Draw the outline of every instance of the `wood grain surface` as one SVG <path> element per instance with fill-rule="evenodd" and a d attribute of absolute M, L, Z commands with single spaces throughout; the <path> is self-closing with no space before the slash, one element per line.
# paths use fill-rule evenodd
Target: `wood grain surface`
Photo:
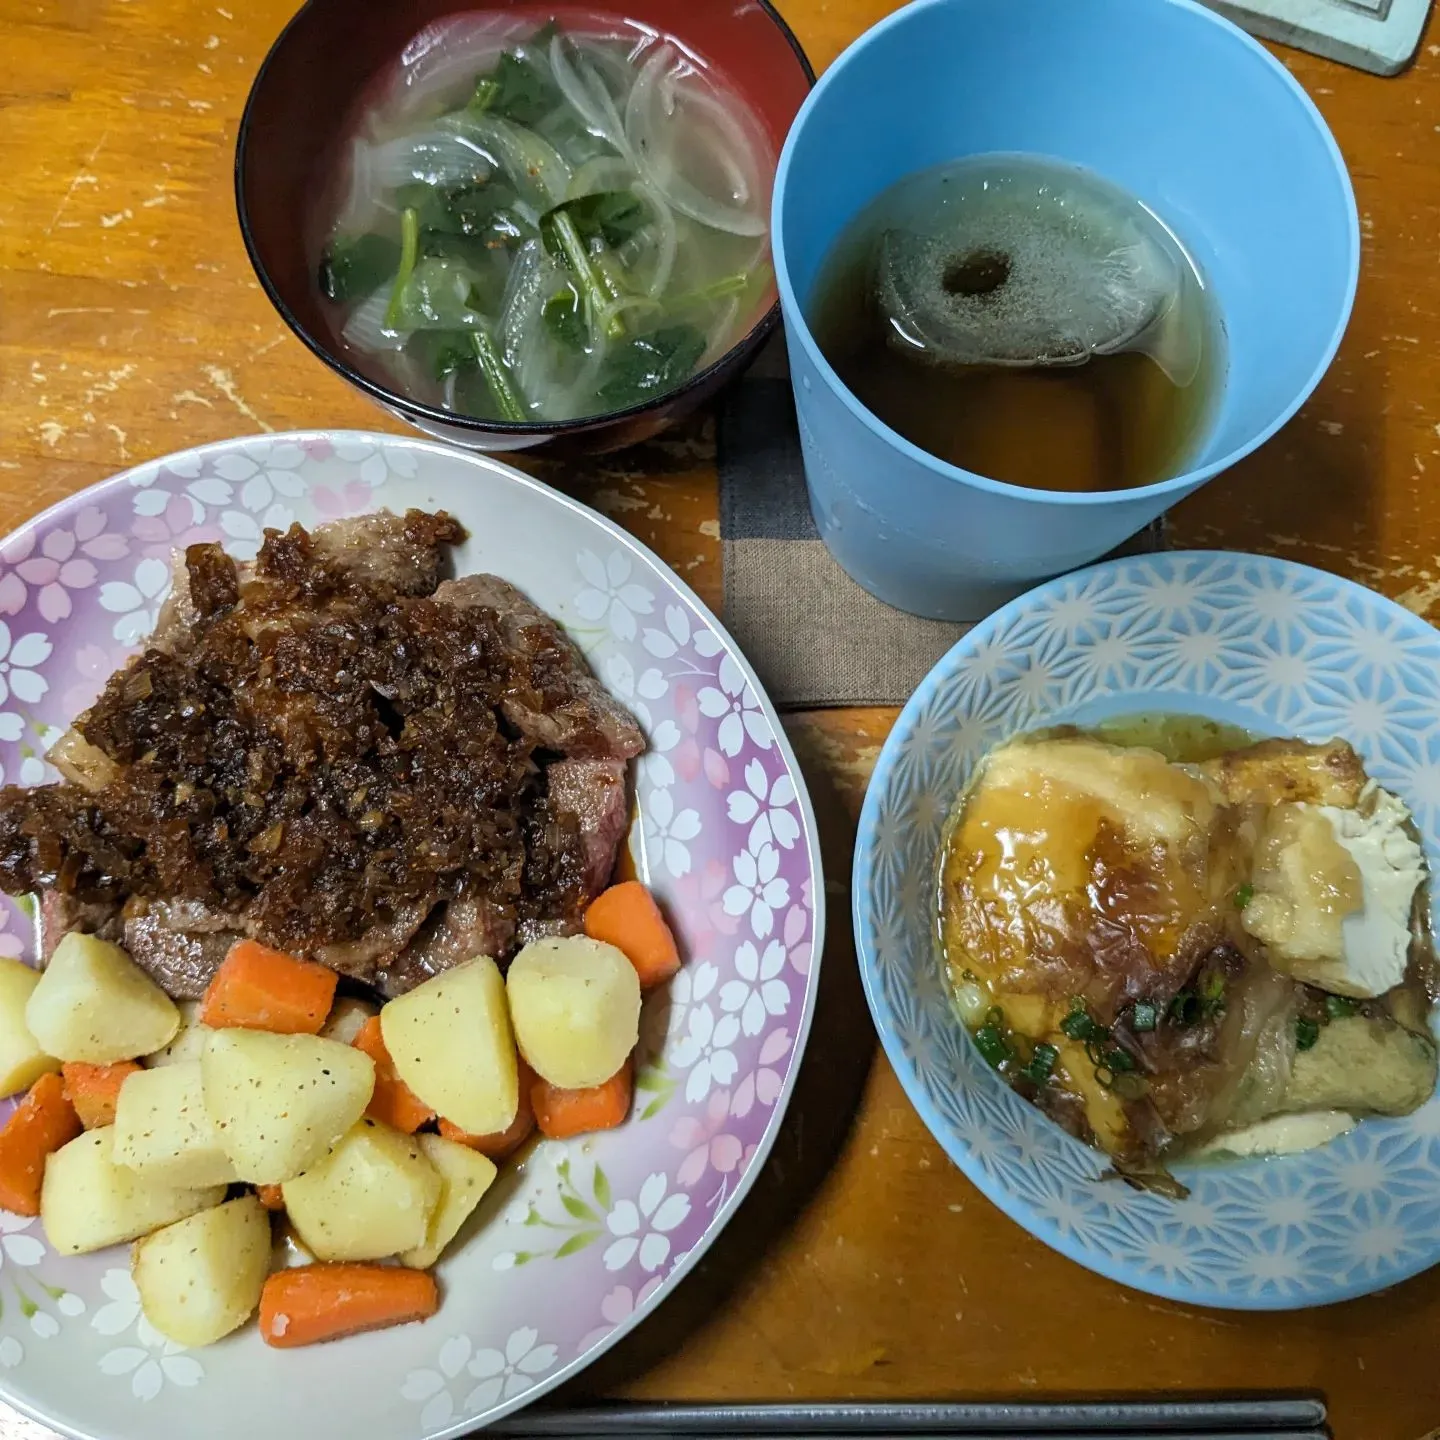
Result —
<path fill-rule="evenodd" d="M 823 817 L 832 919 L 820 1009 L 799 1091 L 781 1141 L 754 1194 L 712 1255 L 652 1322 L 581 1378 L 575 1391 L 661 1398 L 980 1397 L 1289 1388 L 1324 1391 L 1341 1440 L 1417 1440 L 1440 1422 L 1440 1271 L 1368 1300 L 1292 1316 L 1208 1313 L 1130 1293 L 1065 1261 L 999 1214 L 950 1165 L 914 1115 L 875 1046 L 853 966 L 846 891 L 854 818 L 893 711 L 851 710 L 796 716 L 790 725 Z M 315 361 L 287 332 L 254 281 L 235 225 L 230 178 L 236 129 L 251 76 L 291 11 L 290 0 L 0 0 L 0 530 L 130 463 L 222 436 L 318 425 L 396 428 Z M 1433 25 L 1413 70 L 1386 81 L 1297 54 L 1280 52 L 1329 120 L 1352 169 L 1363 219 L 1364 263 L 1356 313 L 1339 359 L 1307 408 L 1271 445 L 1180 507 L 1172 530 L 1179 544 L 1261 550 L 1349 575 L 1428 615 L 1440 601 L 1440 252 L 1440 31 Z M 721 586 L 711 423 L 705 418 L 659 444 L 582 469 L 541 472 L 633 529 L 716 606 Z M 781 0 L 818 69 L 891 7 L 887 0 Z M 34 1439 L 50 1432 L 0 1408 L 0 1437 Z"/>

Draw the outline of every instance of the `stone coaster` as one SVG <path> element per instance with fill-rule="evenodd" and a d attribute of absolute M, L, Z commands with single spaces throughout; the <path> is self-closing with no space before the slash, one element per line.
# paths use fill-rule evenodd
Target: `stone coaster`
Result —
<path fill-rule="evenodd" d="M 1416 54 L 1431 0 L 1238 0 L 1204 0 L 1212 8 L 1256 36 L 1301 49 L 1380 75 L 1391 76 L 1403 69 Z"/>

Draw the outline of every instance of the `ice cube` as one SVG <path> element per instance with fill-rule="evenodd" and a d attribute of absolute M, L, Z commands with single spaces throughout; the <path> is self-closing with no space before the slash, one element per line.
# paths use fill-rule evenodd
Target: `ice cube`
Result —
<path fill-rule="evenodd" d="M 893 344 L 940 364 L 1022 366 L 1082 364 L 1091 357 L 1131 349 L 1150 349 L 1179 297 L 1185 267 L 1167 230 L 1137 201 L 1106 183 L 1076 172 L 1074 184 L 1039 183 L 1022 169 L 1009 178 L 1002 171 L 982 179 L 955 174 L 935 185 L 935 204 L 903 217 L 884 232 L 878 250 L 875 292 Z"/>

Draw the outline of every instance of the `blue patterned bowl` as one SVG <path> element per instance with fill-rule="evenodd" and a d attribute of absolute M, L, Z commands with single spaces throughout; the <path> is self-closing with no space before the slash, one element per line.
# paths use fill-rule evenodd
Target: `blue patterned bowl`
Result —
<path fill-rule="evenodd" d="M 969 633 L 937 665 L 904 709 L 883 750 L 862 813 L 854 879 L 855 929 L 866 991 L 888 1057 L 927 1126 L 966 1175 L 1008 1215 L 1061 1253 L 1116 1281 L 1166 1298 L 1235 1309 L 1291 1309 L 1337 1302 L 1392 1285 L 1440 1261 L 1440 1098 L 1402 1119 L 1372 1119 L 1318 1150 L 1292 1156 L 1177 1168 L 1191 1195 L 1177 1202 L 1100 1179 L 1106 1159 L 1054 1126 L 991 1071 L 952 1016 L 934 947 L 934 877 L 941 830 L 948 810 L 982 755 L 1008 736 L 1049 723 L 1091 724 L 1122 713 L 1166 711 L 1199 715 L 1265 733 L 1351 741 L 1374 776 L 1411 806 L 1433 870 L 1440 862 L 1440 633 L 1394 603 L 1342 579 L 1284 561 L 1221 553 L 1180 553 L 1107 563 L 1048 583 L 1003 608 Z"/>

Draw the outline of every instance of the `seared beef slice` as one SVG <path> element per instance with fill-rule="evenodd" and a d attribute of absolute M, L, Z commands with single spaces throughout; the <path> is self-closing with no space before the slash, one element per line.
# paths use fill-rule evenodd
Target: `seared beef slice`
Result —
<path fill-rule="evenodd" d="M 636 721 L 602 688 L 565 632 L 509 583 L 489 575 L 441 582 L 447 549 L 464 535 L 450 516 L 412 511 L 269 533 L 253 566 L 236 566 L 216 545 L 190 547 L 150 648 L 115 675 L 68 739 L 86 764 L 83 777 L 40 788 L 0 790 L 0 886 L 44 894 L 49 942 L 73 924 L 114 935 L 176 997 L 199 995 L 234 937 L 247 934 L 393 994 L 479 952 L 503 959 L 525 935 L 574 931 L 587 903 L 607 881 L 627 825 L 626 762 L 644 748 Z"/>

